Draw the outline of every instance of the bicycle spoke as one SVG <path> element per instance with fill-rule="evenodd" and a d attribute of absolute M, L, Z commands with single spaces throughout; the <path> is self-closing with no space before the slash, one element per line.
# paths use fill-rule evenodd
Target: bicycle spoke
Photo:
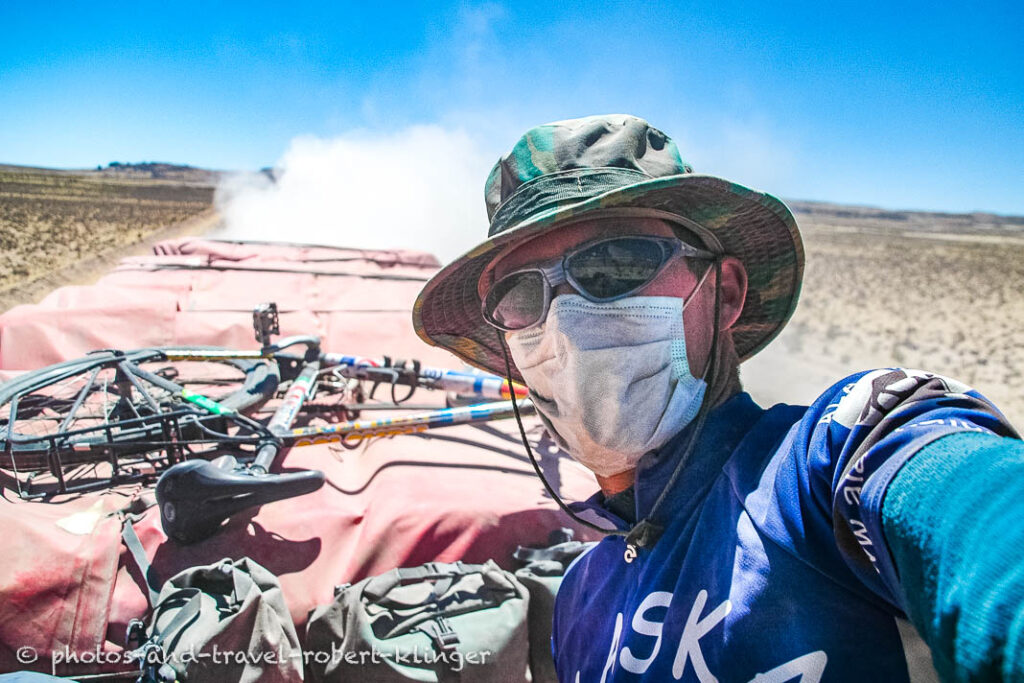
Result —
<path fill-rule="evenodd" d="M 64 432 L 74 419 L 77 412 L 85 400 L 97 377 L 101 368 L 97 367 L 91 373 L 89 379 L 78 396 L 67 416 L 58 429 L 58 432 Z"/>

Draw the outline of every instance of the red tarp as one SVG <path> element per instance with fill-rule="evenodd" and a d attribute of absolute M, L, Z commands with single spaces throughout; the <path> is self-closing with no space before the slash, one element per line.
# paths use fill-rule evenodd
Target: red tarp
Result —
<path fill-rule="evenodd" d="M 353 451 L 331 444 L 292 449 L 283 459 L 284 468 L 315 468 L 325 471 L 328 483 L 313 494 L 264 506 L 257 514 L 239 515 L 215 538 L 187 547 L 165 539 L 157 510 L 152 507 L 135 527 L 161 581 L 186 567 L 247 555 L 277 574 L 301 636 L 309 610 L 332 599 L 333 587 L 400 566 L 414 566 L 431 560 L 480 562 L 491 557 L 508 568 L 515 545 L 543 545 L 551 529 L 572 525 L 545 493 L 523 451 L 514 420 L 369 441 Z M 184 239 L 157 244 L 154 256 L 129 258 L 93 286 L 60 288 L 37 305 L 17 307 L 0 316 L 0 371 L 6 376 L 83 355 L 92 349 L 194 344 L 253 349 L 252 307 L 273 300 L 281 310 L 281 335 L 320 334 L 325 351 L 416 359 L 434 367 L 461 367 L 453 356 L 423 344 L 411 330 L 410 311 L 417 292 L 439 266 L 433 255 L 404 251 L 381 251 Z M 148 609 L 138 573 L 120 540 L 120 518 L 104 515 L 124 507 L 139 488 L 127 486 L 117 490 L 64 497 L 57 502 L 28 502 L 6 488 L 0 510 L 6 543 L 0 567 L 0 672 L 30 668 L 49 671 L 50 652 L 119 651 L 128 622 Z M 551 482 L 568 500 L 584 498 L 597 488 L 590 473 L 552 449 L 533 418 L 526 425 Z M 16 660 L 18 648 L 32 648 L 40 658 L 33 666 Z M 83 673 L 81 665 L 64 672 Z"/>

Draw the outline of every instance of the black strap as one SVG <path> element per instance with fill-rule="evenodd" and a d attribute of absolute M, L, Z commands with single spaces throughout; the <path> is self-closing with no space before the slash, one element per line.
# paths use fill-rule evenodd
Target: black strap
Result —
<path fill-rule="evenodd" d="M 554 561 L 566 565 L 588 548 L 590 544 L 579 541 L 570 541 L 558 545 L 542 548 L 534 548 L 518 546 L 512 555 L 514 559 L 524 564 L 547 561 Z"/>
<path fill-rule="evenodd" d="M 718 356 L 720 351 L 721 271 L 722 261 L 720 257 L 714 260 L 715 280 L 714 316 L 713 320 L 710 353 L 704 373 L 706 386 L 705 395 L 699 410 L 691 425 L 687 443 L 671 474 L 645 518 L 632 528 L 626 539 L 627 548 L 625 558 L 627 562 L 631 562 L 630 555 L 635 557 L 637 548 L 652 548 L 660 538 L 665 528 L 658 518 L 658 511 L 687 465 L 703 430 L 705 422 L 712 408 L 713 398 L 710 394 L 716 390 L 719 370 Z"/>
<path fill-rule="evenodd" d="M 569 517 L 581 525 L 609 536 L 627 537 L 628 532 L 623 530 L 605 528 L 583 518 L 572 510 L 570 508 L 553 488 L 545 476 L 529 443 L 523 423 L 518 401 L 513 400 L 512 405 L 514 414 L 523 444 L 534 470 L 541 481 L 548 494 Z M 512 377 L 508 348 L 502 330 L 495 329 L 503 356 L 506 372 L 506 379 L 511 387 L 514 381 Z"/>
<path fill-rule="evenodd" d="M 138 683 L 174 683 L 177 679 L 176 671 L 167 662 L 165 643 L 176 639 L 200 614 L 202 593 L 198 588 L 188 588 L 172 593 L 163 604 L 173 604 L 176 598 L 191 593 L 191 597 L 170 621 L 162 633 L 156 629 L 156 614 L 153 620 L 153 633 L 134 650 L 140 662 L 140 675 L 137 679 Z M 131 633 L 129 633 L 129 644 L 131 644 Z"/>
<path fill-rule="evenodd" d="M 135 518 L 129 515 L 125 517 L 121 537 L 140 570 L 146 585 L 148 600 L 150 607 L 155 607 L 159 593 L 159 583 L 146 555 L 140 539 L 132 526 Z"/>

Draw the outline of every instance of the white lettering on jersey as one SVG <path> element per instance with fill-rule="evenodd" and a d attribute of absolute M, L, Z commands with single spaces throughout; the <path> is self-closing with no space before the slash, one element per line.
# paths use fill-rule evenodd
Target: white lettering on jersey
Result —
<path fill-rule="evenodd" d="M 656 638 L 650 656 L 641 659 L 635 656 L 628 646 L 618 650 L 623 639 L 624 617 L 622 613 L 617 614 L 612 639 L 599 683 L 606 683 L 615 665 L 617 651 L 620 666 L 627 672 L 638 675 L 645 675 L 661 650 L 664 622 L 648 618 L 647 613 L 656 608 L 670 608 L 674 594 L 664 591 L 656 591 L 647 595 L 637 608 L 629 625 L 636 634 Z M 681 679 L 686 669 L 687 662 L 692 662 L 694 672 L 700 683 L 717 683 L 718 679 L 709 670 L 700 646 L 700 640 L 725 619 L 732 609 L 732 603 L 727 599 L 701 619 L 708 597 L 708 592 L 702 589 L 696 596 L 685 624 L 672 667 L 672 675 L 677 680 Z M 749 683 L 820 683 L 827 663 L 827 654 L 823 651 L 815 651 L 784 663 L 764 673 L 757 674 Z M 580 683 L 582 673 L 578 670 L 573 683 Z"/>
<path fill-rule="evenodd" d="M 722 603 L 704 618 L 700 619 L 701 614 L 707 601 L 708 594 L 706 590 L 701 590 L 697 595 L 686 622 L 672 668 L 673 677 L 677 680 L 681 679 L 688 661 L 692 661 L 694 670 L 701 683 L 717 683 L 717 678 L 710 673 L 704 659 L 700 646 L 699 640 L 724 619 L 728 615 L 732 608 L 731 602 L 727 600 Z"/>
<path fill-rule="evenodd" d="M 623 626 L 623 617 L 622 613 L 618 613 L 616 617 L 615 629 L 605 666 L 600 679 L 601 683 L 605 683 L 609 673 L 615 661 L 615 655 L 618 649 Z M 579 676 L 579 672 L 577 672 L 577 679 Z"/>
<path fill-rule="evenodd" d="M 792 680 L 799 676 L 798 683 L 819 683 L 823 675 L 827 662 L 827 654 L 823 651 L 815 651 L 787 662 L 767 672 L 758 674 L 749 683 L 784 683 Z"/>
<path fill-rule="evenodd" d="M 629 647 L 624 647 L 620 654 L 620 664 L 626 671 L 636 674 L 644 674 L 653 662 L 660 650 L 662 640 L 663 622 L 651 621 L 645 617 L 645 613 L 649 610 L 661 607 L 668 608 L 672 600 L 673 593 L 664 591 L 656 591 L 647 595 L 638 607 L 631 622 L 632 630 L 639 634 L 656 638 L 651 654 L 646 659 L 639 659 L 634 655 Z"/>
<path fill-rule="evenodd" d="M 851 518 L 850 523 L 853 533 L 864 552 L 873 564 L 877 562 L 876 558 L 872 551 L 873 544 L 868 534 L 867 528 L 862 521 Z"/>
<path fill-rule="evenodd" d="M 862 487 L 855 487 L 845 486 L 842 488 L 844 499 L 848 505 L 860 505 L 861 500 L 860 497 L 862 491 Z"/>

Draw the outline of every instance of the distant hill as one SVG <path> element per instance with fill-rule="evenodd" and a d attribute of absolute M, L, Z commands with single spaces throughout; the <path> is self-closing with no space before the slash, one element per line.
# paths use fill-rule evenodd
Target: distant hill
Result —
<path fill-rule="evenodd" d="M 871 207 L 796 200 L 786 200 L 787 205 L 793 210 L 801 227 L 805 225 L 820 228 L 835 227 L 856 229 L 860 231 L 885 231 L 889 233 L 949 233 L 979 236 L 1024 236 L 1024 217 L 977 212 L 963 214 L 884 209 Z"/>
<path fill-rule="evenodd" d="M 171 180 L 188 183 L 194 183 L 215 186 L 223 174 L 219 171 L 198 168 L 186 165 L 157 162 L 125 163 L 112 162 L 105 167 L 94 172 L 105 176 L 123 178 L 145 178 Z"/>
<path fill-rule="evenodd" d="M 70 175 L 82 177 L 103 178 L 122 180 L 158 180 L 171 181 L 177 184 L 211 187 L 215 187 L 224 172 L 193 167 L 188 165 L 157 162 L 123 163 L 114 161 L 104 166 L 98 166 L 93 169 L 54 169 L 0 164 L 0 172 L 17 173 L 30 173 L 36 175 Z"/>

